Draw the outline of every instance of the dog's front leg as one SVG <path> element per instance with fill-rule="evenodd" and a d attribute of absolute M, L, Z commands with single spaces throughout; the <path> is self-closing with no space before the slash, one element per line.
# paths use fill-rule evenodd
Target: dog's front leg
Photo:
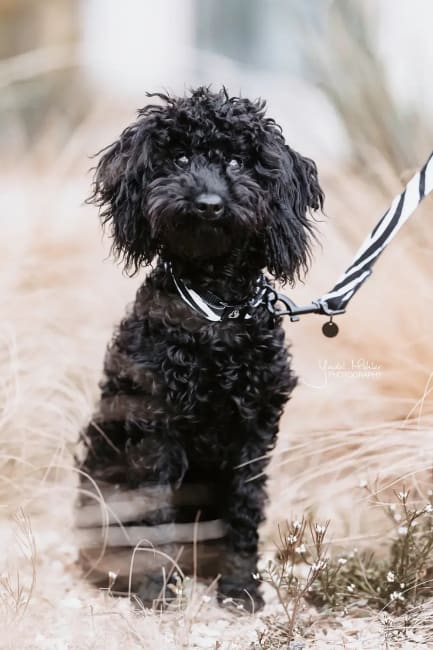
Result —
<path fill-rule="evenodd" d="M 266 499 L 265 485 L 266 477 L 262 473 L 266 465 L 266 460 L 250 461 L 259 455 L 255 449 L 245 447 L 242 451 L 237 466 L 233 468 L 230 479 L 227 484 L 226 507 L 224 519 L 227 527 L 227 551 L 223 562 L 218 591 L 218 600 L 222 604 L 228 597 L 240 602 L 250 611 L 256 611 L 262 608 L 264 603 L 262 596 L 259 590 L 259 584 L 254 577 L 257 571 L 258 547 L 258 527 L 264 518 L 264 507 Z"/>

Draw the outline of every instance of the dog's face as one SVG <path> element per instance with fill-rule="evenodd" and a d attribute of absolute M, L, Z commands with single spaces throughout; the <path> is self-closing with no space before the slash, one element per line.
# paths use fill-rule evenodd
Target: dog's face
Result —
<path fill-rule="evenodd" d="M 124 260 L 126 267 L 136 269 L 143 264 L 149 264 L 158 253 L 168 259 L 193 258 L 199 261 L 225 257 L 234 247 L 262 251 L 263 263 L 275 277 L 283 281 L 291 281 L 307 266 L 312 225 L 309 211 L 322 208 L 323 198 L 314 162 L 301 156 L 286 145 L 279 127 L 272 119 L 265 118 L 265 102 L 229 96 L 225 90 L 215 93 L 206 88 L 199 88 L 186 97 L 174 98 L 158 94 L 161 104 L 148 106 L 140 111 L 137 121 L 126 129 L 117 141 L 104 151 L 96 170 L 92 201 L 101 206 L 102 221 L 111 223 L 114 253 Z"/>

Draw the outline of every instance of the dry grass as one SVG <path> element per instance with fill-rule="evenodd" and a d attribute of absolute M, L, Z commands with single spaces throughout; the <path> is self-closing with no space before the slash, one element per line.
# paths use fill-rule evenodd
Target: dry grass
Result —
<path fill-rule="evenodd" d="M 2 221 L 3 232 L 9 234 L 0 243 L 2 320 L 0 353 L 1 447 L 0 493 L 2 506 L 1 540 L 9 560 L 18 554 L 17 536 L 11 535 L 10 517 L 20 505 L 33 520 L 38 551 L 37 560 L 22 564 L 19 582 L 29 580 L 35 567 L 36 584 L 24 615 L 15 624 L 10 647 L 24 647 L 16 638 L 17 628 L 28 645 L 37 636 L 37 647 L 52 647 L 56 638 L 77 648 L 144 647 L 216 647 L 219 640 L 228 648 L 246 648 L 265 626 L 266 617 L 278 615 L 278 602 L 270 594 L 264 615 L 253 620 L 220 612 L 199 588 L 188 614 L 176 609 L 162 618 L 152 613 L 134 613 L 128 605 L 92 591 L 78 579 L 74 563 L 76 553 L 70 528 L 75 479 L 71 466 L 71 454 L 78 431 L 91 412 L 97 389 L 103 352 L 113 325 L 134 293 L 138 281 L 125 279 L 106 257 L 94 215 L 72 201 L 59 211 L 41 215 L 36 191 L 32 210 L 24 224 L 16 210 L 18 194 L 9 189 L 8 219 Z M 334 545 L 360 545 L 363 539 L 380 547 L 380 542 L 371 541 L 387 529 L 386 518 L 373 509 L 358 485 L 361 479 L 380 477 L 380 498 L 386 502 L 390 490 L 404 475 L 406 484 L 424 495 L 430 486 L 432 409 L 429 381 L 433 366 L 429 335 L 433 318 L 429 271 L 431 237 L 424 226 L 430 206 L 426 205 L 393 244 L 345 317 L 340 318 L 341 335 L 335 340 L 325 340 L 320 331 L 321 319 L 313 316 L 287 326 L 301 383 L 284 417 L 279 444 L 272 460 L 269 520 L 263 532 L 263 549 L 272 551 L 278 522 L 310 510 L 332 520 L 329 535 Z M 357 177 L 325 177 L 330 220 L 321 226 L 328 236 L 307 286 L 295 291 L 298 301 L 313 298 L 329 288 L 386 202 Z M 344 623 L 314 614 L 316 643 L 326 644 L 321 629 L 327 628 L 334 647 L 346 638 L 364 638 L 368 631 L 356 622 Z M 381 365 L 379 377 L 334 376 L 319 368 L 319 361 L 349 362 L 361 358 Z M 383 625 L 377 620 L 367 633 L 383 640 Z M 61 193 L 59 186 L 44 178 L 55 203 Z M 84 184 L 72 189 L 74 198 L 85 196 Z M 1 623 L 10 635 L 9 619 L 5 614 Z M 398 190 L 398 179 L 392 179 L 392 191 Z"/>
<path fill-rule="evenodd" d="M 89 188 L 81 165 L 85 154 L 104 146 L 112 136 L 105 100 L 81 123 L 50 170 L 40 166 L 51 156 L 49 132 L 41 134 L 30 157 L 21 159 L 19 172 L 4 173 L 0 189 L 0 313 L 0 647 L 37 649 L 196 648 L 233 650 L 257 647 L 277 649 L 282 612 L 277 593 L 268 588 L 266 610 L 254 618 L 217 609 L 211 591 L 183 580 L 172 608 L 161 616 L 110 597 L 109 589 L 98 593 L 80 579 L 75 564 L 77 551 L 72 532 L 72 511 L 76 482 L 71 460 L 78 431 L 92 413 L 105 345 L 140 279 L 125 279 L 106 257 L 94 212 L 80 205 Z M 341 334 L 330 341 L 321 334 L 322 319 L 311 315 L 286 326 L 301 382 L 283 419 L 278 447 L 272 457 L 268 520 L 261 533 L 265 561 L 274 554 L 279 522 L 312 514 L 321 521 L 331 520 L 328 532 L 331 555 L 354 547 L 370 546 L 381 556 L 389 526 L 382 508 L 392 501 L 392 491 L 403 483 L 419 498 L 425 500 L 432 481 L 433 447 L 433 349 L 430 342 L 433 317 L 431 282 L 433 239 L 430 221 L 433 201 L 428 198 L 416 217 L 401 232 L 375 268 L 374 274 L 339 321 Z M 356 172 L 348 169 L 322 172 L 329 218 L 320 225 L 323 241 L 307 284 L 292 293 L 297 303 L 308 302 L 331 288 L 366 234 L 410 174 L 428 133 L 420 122 L 407 158 L 403 158 L 399 137 L 403 128 L 374 59 L 365 57 L 365 40 L 357 41 L 347 30 L 343 2 L 335 19 L 333 41 L 312 53 L 322 62 L 323 83 L 357 149 L 355 158 L 366 166 Z M 433 636 L 431 603 L 424 603 L 408 621 L 368 610 L 364 619 L 320 612 L 299 603 L 305 648 L 369 648 L 426 647 Z M 360 486 L 365 481 L 377 485 L 374 502 Z M 385 127 L 376 110 L 387 105 Z M 340 82 L 355 79 L 357 94 Z M 114 119 L 119 126 L 132 117 L 118 115 Z"/>
<path fill-rule="evenodd" d="M 319 498 L 313 500 L 321 516 L 336 518 L 339 508 L 356 508 L 350 520 L 344 524 L 345 535 L 358 534 L 365 527 L 362 523 L 364 496 L 353 492 L 360 480 L 381 478 L 380 485 L 392 488 L 395 478 L 405 476 L 425 495 L 430 486 L 432 409 L 431 382 L 433 355 L 429 343 L 433 309 L 429 273 L 432 255 L 425 227 L 431 203 L 431 198 L 378 262 L 372 277 L 350 305 L 349 313 L 339 319 L 340 335 L 334 340 L 325 339 L 320 332 L 320 322 L 313 317 L 298 324 L 287 324 L 293 341 L 295 365 L 299 370 L 301 384 L 283 421 L 287 437 L 281 436 L 279 449 L 274 458 L 274 473 L 277 491 L 281 499 L 274 504 L 280 510 L 282 500 L 287 498 L 284 489 L 286 475 L 292 503 L 297 501 L 305 507 L 311 505 L 312 490 Z M 358 242 L 385 205 L 384 201 L 375 201 L 367 185 L 347 178 L 338 181 L 340 206 L 329 205 L 328 211 L 333 216 L 323 254 L 317 262 L 307 287 L 295 292 L 300 301 L 319 295 L 331 286 L 355 250 L 348 237 L 339 233 L 335 217 L 350 218 L 352 229 L 358 231 Z M 339 364 L 342 371 L 331 369 Z"/>

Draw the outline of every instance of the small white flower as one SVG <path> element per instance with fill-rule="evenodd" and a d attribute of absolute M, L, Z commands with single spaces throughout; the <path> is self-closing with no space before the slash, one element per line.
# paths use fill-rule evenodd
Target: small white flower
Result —
<path fill-rule="evenodd" d="M 296 543 L 297 541 L 297 536 L 293 535 L 288 535 L 286 540 L 289 545 L 292 545 Z"/>
<path fill-rule="evenodd" d="M 296 553 L 301 554 L 306 553 L 306 549 L 307 551 L 305 544 L 300 544 L 295 550 Z"/>
<path fill-rule="evenodd" d="M 397 601 L 404 602 L 405 599 L 403 595 L 400 591 L 394 591 L 390 596 L 391 601 Z"/>
<path fill-rule="evenodd" d="M 355 587 L 356 586 L 352 583 L 347 586 L 347 591 L 350 593 L 354 593 Z"/>
<path fill-rule="evenodd" d="M 367 480 L 363 479 L 362 478 L 359 482 L 359 487 L 362 488 L 367 488 L 368 484 Z"/>
<path fill-rule="evenodd" d="M 325 568 L 327 564 L 327 561 L 325 560 L 318 560 L 317 562 L 312 564 L 311 566 L 311 570 L 314 571 L 319 571 Z"/>
<path fill-rule="evenodd" d="M 405 583 L 400 583 L 400 588 L 403 589 L 405 588 Z"/>
<path fill-rule="evenodd" d="M 404 491 L 399 492 L 397 496 L 402 501 L 406 501 L 409 495 L 409 492 L 406 490 L 402 490 Z"/>
<path fill-rule="evenodd" d="M 258 573 L 254 573 L 253 572 L 252 577 L 255 580 L 259 580 L 260 578 L 260 574 Z"/>
<path fill-rule="evenodd" d="M 206 594 L 202 596 L 202 599 L 204 603 L 209 603 L 211 601 L 211 597 L 208 595 Z"/>
<path fill-rule="evenodd" d="M 326 527 L 322 525 L 318 524 L 315 524 L 315 529 L 316 533 L 320 534 L 324 534 L 326 530 Z"/>
<path fill-rule="evenodd" d="M 395 582 L 395 574 L 391 571 L 389 571 L 387 575 L 387 582 L 391 583 Z"/>
<path fill-rule="evenodd" d="M 424 511 L 424 512 L 429 514 L 433 513 L 433 506 L 430 504 L 429 504 L 425 506 Z"/>
<path fill-rule="evenodd" d="M 400 526 L 398 529 L 398 534 L 404 536 L 402 535 L 406 535 L 408 531 L 408 527 L 406 526 Z"/>
<path fill-rule="evenodd" d="M 394 517 L 393 517 L 396 522 L 397 522 L 401 521 L 402 517 L 400 513 L 398 513 L 394 514 Z"/>
<path fill-rule="evenodd" d="M 347 559 L 342 557 L 338 559 L 338 564 L 341 565 L 345 565 L 347 563 Z"/>
<path fill-rule="evenodd" d="M 292 525 L 295 530 L 299 530 L 301 527 L 301 522 L 297 520 L 295 520 L 292 524 Z"/>

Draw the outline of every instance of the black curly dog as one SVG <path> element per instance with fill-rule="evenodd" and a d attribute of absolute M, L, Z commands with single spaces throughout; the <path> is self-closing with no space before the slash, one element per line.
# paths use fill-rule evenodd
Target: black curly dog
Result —
<path fill-rule="evenodd" d="M 282 410 L 296 384 L 280 321 L 257 297 L 264 267 L 276 280 L 292 283 L 307 269 L 314 226 L 309 212 L 323 208 L 323 197 L 315 164 L 286 145 L 279 126 L 265 115 L 265 102 L 229 96 L 224 88 L 219 93 L 201 87 L 181 98 L 152 93 L 159 101 L 140 110 L 137 121 L 125 129 L 118 140 L 103 151 L 96 170 L 92 201 L 100 207 L 101 220 L 111 228 L 113 254 L 132 272 L 154 263 L 125 319 L 121 322 L 106 355 L 101 400 L 94 418 L 82 436 L 87 450 L 81 467 L 97 483 L 117 489 L 161 488 L 159 503 L 138 519 L 138 524 L 164 528 L 164 524 L 222 519 L 225 536 L 219 547 L 218 599 L 239 598 L 249 610 L 264 605 L 255 577 L 258 550 L 258 527 L 264 516 L 267 454 L 275 444 Z M 138 592 L 145 603 L 154 599 L 162 586 L 156 577 L 145 572 L 139 576 Z M 180 289 L 192 289 L 204 309 L 223 306 L 221 319 L 209 320 Z M 186 485 L 193 486 L 188 498 L 177 497 Z"/>

